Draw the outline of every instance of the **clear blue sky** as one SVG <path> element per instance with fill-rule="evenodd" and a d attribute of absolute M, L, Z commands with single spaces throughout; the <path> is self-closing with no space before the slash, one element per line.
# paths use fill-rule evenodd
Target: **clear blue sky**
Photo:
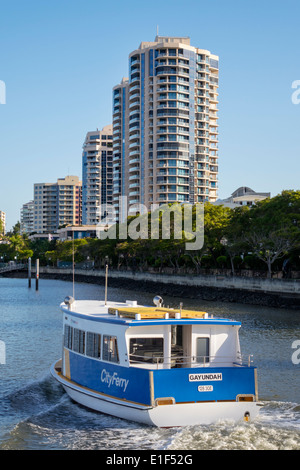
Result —
<path fill-rule="evenodd" d="M 142 42 L 154 40 L 158 24 L 160 36 L 190 36 L 192 45 L 209 50 L 220 56 L 219 121 L 220 130 L 219 171 L 219 198 L 227 197 L 239 186 L 246 185 L 257 191 L 270 191 L 273 197 L 284 189 L 299 189 L 300 161 L 300 105 L 291 104 L 292 82 L 300 79 L 299 0 L 179 0 L 154 0 L 150 1 L 124 0 L 0 0 L 0 79 L 6 83 L 6 105 L 0 105 L 0 210 L 7 212 L 7 230 L 19 220 L 21 205 L 33 198 L 33 184 L 37 182 L 51 182 L 70 173 L 81 177 L 82 145 L 87 132 L 111 123 L 112 103 L 112 89 L 128 72 L 128 54 Z"/>

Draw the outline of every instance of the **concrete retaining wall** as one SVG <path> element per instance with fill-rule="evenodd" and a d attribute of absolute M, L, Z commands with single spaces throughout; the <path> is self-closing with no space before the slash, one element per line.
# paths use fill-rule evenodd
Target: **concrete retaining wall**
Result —
<path fill-rule="evenodd" d="M 300 296 L 300 284 L 299 280 L 288 280 L 272 279 L 252 278 L 200 275 L 173 275 L 153 273 L 109 270 L 109 279 L 126 279 L 132 281 L 147 282 L 170 285 L 176 285 L 194 287 L 206 287 L 222 289 L 232 289 L 243 290 L 253 292 L 260 292 L 291 295 L 296 297 Z M 102 278 L 106 275 L 104 270 L 94 270 L 76 269 L 75 272 L 76 277 L 80 276 Z M 46 267 L 40 267 L 40 274 L 72 275 L 72 269 L 61 269 Z"/>

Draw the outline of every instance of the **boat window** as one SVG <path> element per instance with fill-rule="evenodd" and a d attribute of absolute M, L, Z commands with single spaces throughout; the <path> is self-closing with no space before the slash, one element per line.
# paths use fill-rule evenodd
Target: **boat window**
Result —
<path fill-rule="evenodd" d="M 83 354 L 85 353 L 85 331 L 74 328 L 73 339 L 73 348 L 72 348 L 74 351 L 75 352 Z"/>
<path fill-rule="evenodd" d="M 130 338 L 130 345 L 129 349 L 130 357 L 130 362 L 136 362 L 161 363 L 163 362 L 163 338 L 148 337 L 146 338 Z"/>
<path fill-rule="evenodd" d="M 196 340 L 196 350 L 197 362 L 209 362 L 209 338 L 207 337 L 198 337 Z"/>
<path fill-rule="evenodd" d="M 119 361 L 119 357 L 117 343 L 117 338 L 114 336 L 103 335 L 103 360 L 118 363 Z"/>
<path fill-rule="evenodd" d="M 87 332 L 86 345 L 86 355 L 94 358 L 98 358 L 98 360 L 101 356 L 101 335 L 95 333 Z"/>
<path fill-rule="evenodd" d="M 64 347 L 69 348 L 67 349 L 72 349 L 72 344 L 73 332 L 73 328 L 68 325 L 65 325 L 64 332 Z"/>

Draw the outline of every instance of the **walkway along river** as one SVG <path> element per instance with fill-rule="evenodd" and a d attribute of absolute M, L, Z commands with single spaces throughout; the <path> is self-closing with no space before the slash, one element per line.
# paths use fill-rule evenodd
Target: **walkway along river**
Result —
<path fill-rule="evenodd" d="M 109 269 L 109 286 L 114 287 L 125 287 L 129 289 L 141 289 L 149 293 L 158 291 L 165 295 L 202 300 L 233 302 L 248 304 L 300 310 L 300 280 L 293 279 L 270 279 L 251 277 L 235 277 L 218 275 L 188 275 L 164 274 L 135 271 L 113 270 Z M 99 284 L 104 284 L 105 270 L 76 269 L 74 275 L 76 281 Z M 73 269 L 45 267 L 40 267 L 40 276 L 44 278 L 67 280 L 73 281 Z M 17 273 L 4 273 L 3 275 L 17 276 Z M 26 272 L 20 271 L 19 276 L 25 276 Z"/>

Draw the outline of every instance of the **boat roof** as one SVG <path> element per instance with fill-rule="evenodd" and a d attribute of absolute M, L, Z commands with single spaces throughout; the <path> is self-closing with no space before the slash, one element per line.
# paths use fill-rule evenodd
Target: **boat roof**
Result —
<path fill-rule="evenodd" d="M 108 302 L 93 300 L 76 300 L 69 305 L 64 302 L 60 305 L 61 309 L 66 313 L 83 319 L 107 323 L 112 323 L 120 325 L 134 326 L 165 325 L 169 324 L 173 325 L 184 324 L 207 324 L 240 325 L 240 322 L 228 319 L 220 318 L 216 318 L 206 312 L 194 310 L 188 310 L 180 308 L 158 307 L 138 305 L 136 301 L 116 302 Z"/>

